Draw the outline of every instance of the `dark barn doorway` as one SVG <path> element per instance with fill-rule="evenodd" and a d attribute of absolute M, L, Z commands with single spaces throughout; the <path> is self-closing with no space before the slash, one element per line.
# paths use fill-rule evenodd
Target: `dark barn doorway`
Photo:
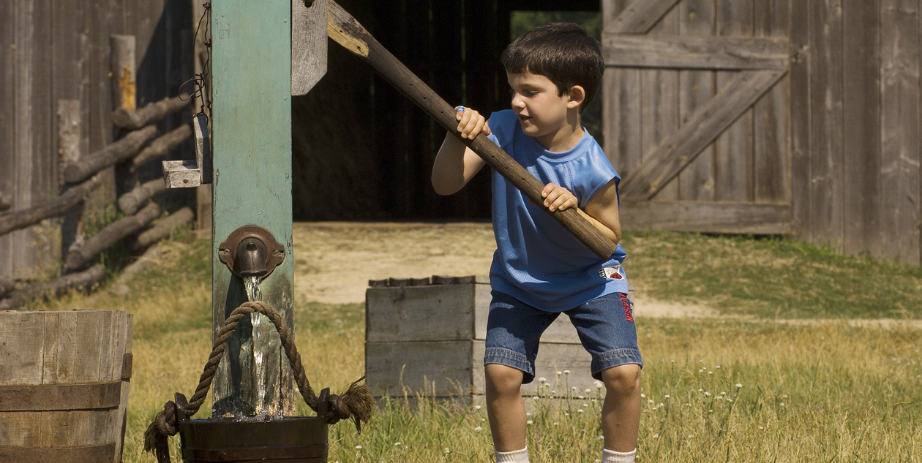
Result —
<path fill-rule="evenodd" d="M 294 98 L 294 220 L 484 220 L 490 217 L 490 177 L 486 168 L 460 193 L 446 198 L 435 194 L 429 180 L 433 159 L 446 131 L 363 64 L 331 43 L 327 75 L 308 96 Z M 508 107 L 508 85 L 498 57 L 514 36 L 539 24 L 559 20 L 578 21 L 598 36 L 601 26 L 599 0 L 547 1 L 462 0 L 447 2 L 427 0 L 400 0 L 389 2 L 344 0 L 339 1 L 393 54 L 451 104 L 467 105 L 487 114 Z M 597 119 L 587 118 L 586 127 L 601 140 L 600 94 L 595 101 Z"/>

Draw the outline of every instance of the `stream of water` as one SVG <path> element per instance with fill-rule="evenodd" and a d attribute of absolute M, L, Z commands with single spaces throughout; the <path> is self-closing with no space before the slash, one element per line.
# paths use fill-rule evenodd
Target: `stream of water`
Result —
<path fill-rule="evenodd" d="M 256 392 L 257 394 L 256 402 L 253 406 L 257 416 L 269 415 L 268 405 L 265 403 L 266 389 L 264 355 L 267 346 L 263 345 L 268 341 L 262 337 L 264 337 L 263 329 L 261 328 L 263 316 L 256 312 L 251 313 L 252 337 L 252 344 L 253 360 Z M 261 301 L 262 295 L 259 286 L 259 276 L 249 276 L 244 278 L 244 286 L 249 301 Z"/>

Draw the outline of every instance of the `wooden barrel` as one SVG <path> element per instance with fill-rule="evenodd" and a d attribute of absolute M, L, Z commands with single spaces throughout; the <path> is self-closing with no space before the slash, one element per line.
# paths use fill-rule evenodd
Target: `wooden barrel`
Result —
<path fill-rule="evenodd" d="M 0 311 L 0 461 L 7 463 L 57 462 L 80 463 L 120 462 L 124 435 L 131 361 L 132 315 L 122 311 L 91 311 L 36 312 Z"/>
<path fill-rule="evenodd" d="M 221 418 L 215 419 L 180 420 L 180 432 L 183 461 L 187 463 L 226 462 L 305 463 L 326 463 L 328 452 L 328 426 L 324 419 L 316 417 L 287 417 L 283 419 L 264 421 L 239 421 Z"/>

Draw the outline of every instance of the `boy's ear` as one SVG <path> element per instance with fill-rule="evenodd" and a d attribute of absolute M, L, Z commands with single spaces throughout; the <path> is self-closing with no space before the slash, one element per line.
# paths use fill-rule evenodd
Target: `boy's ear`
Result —
<path fill-rule="evenodd" d="M 569 101 L 567 104 L 568 109 L 574 109 L 579 108 L 584 101 L 586 96 L 586 93 L 584 88 L 578 85 L 571 87 L 568 93 L 569 97 Z"/>

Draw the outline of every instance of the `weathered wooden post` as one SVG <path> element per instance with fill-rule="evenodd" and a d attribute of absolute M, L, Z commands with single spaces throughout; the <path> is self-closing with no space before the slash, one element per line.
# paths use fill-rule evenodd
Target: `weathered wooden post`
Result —
<path fill-rule="evenodd" d="M 214 151 L 213 216 L 213 323 L 216 334 L 229 313 L 247 300 L 244 284 L 218 257 L 219 247 L 235 230 L 247 225 L 259 225 L 284 246 L 285 259 L 260 285 L 263 300 L 277 308 L 291 327 L 293 323 L 292 207 L 291 202 L 290 0 L 220 0 L 212 2 L 213 141 Z M 255 327 L 245 321 L 237 329 L 215 379 L 213 393 L 213 416 L 232 414 L 252 415 L 259 411 L 259 382 L 265 387 L 263 402 L 270 411 L 290 415 L 295 411 L 290 369 L 281 356 L 279 337 L 267 322 Z M 255 356 L 263 355 L 261 377 L 257 377 Z M 267 340 L 262 346 L 253 344 L 256 337 Z"/>
<path fill-rule="evenodd" d="M 216 0 L 211 3 L 212 74 L 213 217 L 213 327 L 216 336 L 229 313 L 251 298 L 258 298 L 279 310 L 289 326 L 293 326 L 293 285 L 291 163 L 291 94 L 305 94 L 326 71 L 326 1 L 282 0 Z M 265 317 L 258 314 L 238 325 L 214 379 L 212 415 L 295 415 L 295 392 L 290 366 L 282 351 L 278 334 Z M 196 166 L 184 162 L 165 163 L 166 182 L 172 186 L 196 186 L 209 176 L 200 154 Z M 292 37 L 297 38 L 294 52 Z"/>

